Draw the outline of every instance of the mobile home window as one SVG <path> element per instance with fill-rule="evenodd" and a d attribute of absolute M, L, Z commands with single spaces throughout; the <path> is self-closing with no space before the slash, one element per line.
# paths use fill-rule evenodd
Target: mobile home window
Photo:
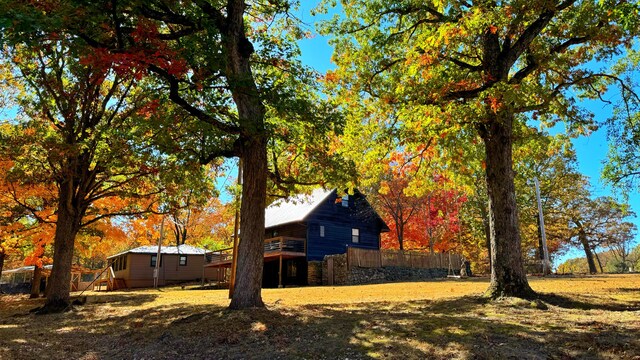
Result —
<path fill-rule="evenodd" d="M 325 227 L 321 225 L 320 228 L 320 237 L 325 237 Z"/>
<path fill-rule="evenodd" d="M 359 243 L 359 229 L 355 228 L 352 228 L 352 242 L 355 243 Z"/>
<path fill-rule="evenodd" d="M 187 264 L 187 256 L 185 255 L 180 255 L 179 260 L 179 265 L 182 266 L 186 266 Z"/>
<path fill-rule="evenodd" d="M 157 255 L 151 255 L 151 259 L 150 264 L 151 267 L 155 267 L 156 265 L 157 259 Z M 161 256 L 159 266 L 162 266 L 162 258 Z"/>

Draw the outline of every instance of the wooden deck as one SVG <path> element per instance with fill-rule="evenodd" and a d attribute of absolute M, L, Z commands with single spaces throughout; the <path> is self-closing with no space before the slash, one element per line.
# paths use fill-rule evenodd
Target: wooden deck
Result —
<path fill-rule="evenodd" d="M 281 236 L 282 237 L 277 237 L 266 239 L 264 245 L 264 258 L 266 259 L 279 258 L 286 259 L 306 256 L 306 239 L 302 238 L 298 238 Z M 232 262 L 233 252 L 233 247 L 212 252 L 211 254 L 207 255 L 207 262 L 204 267 L 230 267 Z"/>
<path fill-rule="evenodd" d="M 116 278 L 113 268 L 110 266 L 104 269 L 94 281 L 93 284 L 93 291 L 101 291 L 103 290 L 108 291 L 112 291 L 125 288 L 127 287 L 124 279 L 120 278 Z"/>

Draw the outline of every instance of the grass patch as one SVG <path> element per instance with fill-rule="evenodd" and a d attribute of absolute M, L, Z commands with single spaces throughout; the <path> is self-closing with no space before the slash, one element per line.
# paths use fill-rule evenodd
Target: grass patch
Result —
<path fill-rule="evenodd" d="M 340 287 L 308 287 L 285 289 L 266 289 L 262 292 L 267 308 L 244 311 L 227 311 L 227 291 L 166 288 L 161 291 L 143 290 L 88 294 L 86 303 L 67 313 L 38 316 L 29 313 L 29 309 L 42 305 L 42 300 L 30 300 L 23 296 L 0 296 L 0 359 L 111 359 L 115 358 L 192 359 L 295 359 L 299 358 L 322 359 L 344 358 L 355 359 L 405 358 L 410 359 L 484 359 L 507 358 L 546 359 L 594 358 L 599 359 L 640 359 L 640 275 L 608 275 L 603 276 L 531 278 L 529 283 L 541 296 L 539 300 L 504 299 L 491 303 L 480 296 L 489 283 L 486 279 L 453 279 L 435 281 Z"/>

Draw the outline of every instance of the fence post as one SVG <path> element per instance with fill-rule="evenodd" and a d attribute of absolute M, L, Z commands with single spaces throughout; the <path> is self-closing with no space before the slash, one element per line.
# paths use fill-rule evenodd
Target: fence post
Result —
<path fill-rule="evenodd" d="M 346 249 L 347 259 L 346 258 L 347 266 L 347 270 L 349 271 L 351 270 L 351 266 L 350 263 L 351 263 L 350 259 L 351 255 L 350 253 L 350 249 L 349 245 L 346 245 Z"/>

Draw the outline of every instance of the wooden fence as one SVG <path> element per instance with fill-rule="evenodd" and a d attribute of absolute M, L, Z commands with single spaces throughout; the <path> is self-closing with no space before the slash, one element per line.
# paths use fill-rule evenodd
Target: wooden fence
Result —
<path fill-rule="evenodd" d="M 349 247 L 347 253 L 347 264 L 349 269 L 355 267 L 376 268 L 392 266 L 396 267 L 419 268 L 424 268 L 428 269 L 435 268 L 442 268 L 447 269 L 451 266 L 452 269 L 460 269 L 462 262 L 462 255 L 451 253 L 440 253 L 428 254 L 410 251 L 390 250 L 375 250 Z"/>

